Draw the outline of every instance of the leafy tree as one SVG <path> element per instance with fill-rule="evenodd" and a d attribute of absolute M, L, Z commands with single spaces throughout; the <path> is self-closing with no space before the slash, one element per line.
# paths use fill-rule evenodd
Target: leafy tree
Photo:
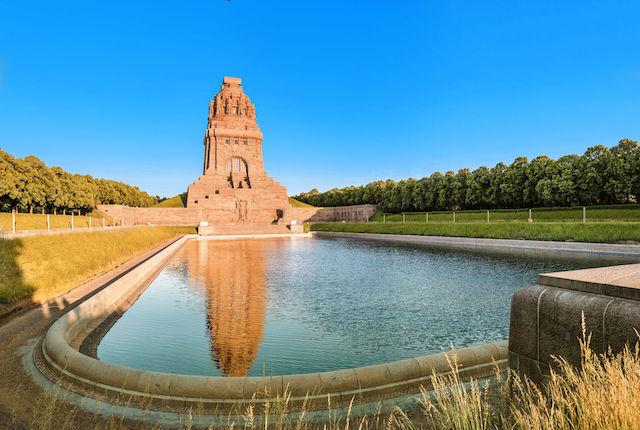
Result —
<path fill-rule="evenodd" d="M 419 180 L 409 179 L 396 183 L 390 180 L 372 182 L 364 186 L 330 190 L 322 193 L 315 189 L 299 195 L 295 199 L 317 206 L 332 206 L 346 204 L 378 203 L 382 210 L 390 212 L 496 208 L 520 208 L 546 206 L 557 206 L 588 205 L 629 202 L 640 200 L 640 151 L 637 140 L 624 139 L 610 149 L 601 145 L 588 148 L 582 156 L 568 155 L 561 157 L 556 161 L 544 155 L 538 156 L 530 162 L 524 157 L 517 158 L 508 166 L 501 162 L 491 169 L 483 166 L 471 172 L 467 169 L 462 169 L 456 174 L 448 172 L 444 175 L 438 172 Z"/>
<path fill-rule="evenodd" d="M 0 210 L 28 210 L 32 212 L 37 208 L 52 211 L 56 213 L 60 210 L 65 214 L 69 209 L 84 212 L 92 210 L 98 204 L 104 203 L 111 204 L 126 204 L 132 206 L 150 206 L 157 203 L 157 198 L 151 196 L 135 187 L 118 182 L 101 179 L 95 179 L 88 175 L 73 175 L 63 170 L 59 167 L 48 167 L 40 160 L 34 156 L 29 156 L 24 159 L 16 158 L 0 149 Z"/>

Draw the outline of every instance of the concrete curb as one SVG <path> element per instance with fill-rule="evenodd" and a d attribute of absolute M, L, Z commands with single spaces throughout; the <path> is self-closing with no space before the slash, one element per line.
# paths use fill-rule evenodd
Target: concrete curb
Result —
<path fill-rule="evenodd" d="M 640 245 L 633 245 L 575 242 L 542 241 L 524 240 L 453 237 L 368 233 L 333 232 L 313 231 L 314 235 L 320 236 L 343 237 L 382 241 L 428 245 L 464 249 L 472 249 L 493 250 L 501 252 L 510 252 L 517 251 L 541 253 L 590 254 L 596 256 L 627 257 L 640 259 Z"/>
<path fill-rule="evenodd" d="M 507 341 L 499 342 L 371 366 L 327 372 L 266 377 L 212 377 L 172 374 L 124 367 L 95 359 L 81 353 L 70 345 L 79 345 L 78 339 L 92 326 L 106 318 L 161 269 L 166 263 L 192 236 L 185 236 L 153 256 L 141 265 L 55 321 L 48 331 L 40 348 L 35 348 L 34 359 L 39 370 L 52 381 L 61 384 L 73 391 L 95 398 L 116 400 L 126 396 L 132 406 L 151 407 L 157 410 L 174 411 L 197 407 L 219 410 L 273 402 L 286 393 L 291 396 L 289 403 L 293 409 L 303 406 L 308 409 L 326 407 L 328 395 L 334 405 L 348 404 L 354 397 L 360 402 L 371 402 L 418 392 L 420 388 L 431 389 L 433 374 L 444 375 L 450 373 L 450 361 L 455 359 L 462 380 L 485 378 L 495 374 L 497 368 L 505 370 L 507 360 Z"/>

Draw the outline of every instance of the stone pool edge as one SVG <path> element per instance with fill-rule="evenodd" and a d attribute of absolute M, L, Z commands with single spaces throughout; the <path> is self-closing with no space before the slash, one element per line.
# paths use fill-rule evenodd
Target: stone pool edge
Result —
<path fill-rule="evenodd" d="M 510 252 L 517 251 L 535 253 L 587 254 L 604 257 L 609 256 L 614 258 L 621 257 L 640 258 L 640 245 L 615 244 L 601 243 L 548 241 L 478 238 L 439 236 L 407 235 L 397 234 L 365 233 L 336 232 L 312 231 L 313 236 L 342 237 L 401 243 L 405 243 L 474 250 L 492 250 L 500 252 Z"/>
<path fill-rule="evenodd" d="M 291 396 L 290 404 L 293 409 L 304 405 L 310 409 L 326 408 L 328 396 L 334 405 L 346 405 L 355 398 L 357 402 L 372 402 L 419 392 L 420 388 L 430 389 L 433 374 L 444 375 L 450 373 L 450 361 L 455 359 L 462 380 L 486 378 L 507 368 L 507 341 L 492 343 L 382 364 L 327 372 L 266 377 L 214 377 L 172 374 L 135 369 L 104 362 L 83 354 L 71 346 L 79 344 L 77 338 L 113 313 L 128 297 L 139 293 L 169 260 L 192 236 L 185 236 L 152 256 L 143 264 L 56 320 L 48 330 L 42 342 L 34 350 L 33 358 L 36 366 L 49 380 L 79 394 L 100 400 L 119 402 L 125 397 L 131 406 L 152 407 L 159 410 L 178 411 L 204 406 L 208 409 L 224 410 L 274 401 L 286 394 Z"/>

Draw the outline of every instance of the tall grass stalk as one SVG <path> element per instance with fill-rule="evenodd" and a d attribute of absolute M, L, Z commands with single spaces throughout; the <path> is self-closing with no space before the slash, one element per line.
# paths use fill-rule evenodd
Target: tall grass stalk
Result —
<path fill-rule="evenodd" d="M 511 412 L 514 425 L 518 428 L 541 430 L 605 429 L 616 430 L 640 429 L 640 351 L 637 342 L 633 348 L 626 346 L 622 352 L 614 355 L 610 350 L 604 354 L 596 354 L 590 347 L 590 336 L 586 335 L 583 316 L 583 337 L 580 342 L 581 352 L 581 361 L 579 369 L 574 367 L 561 357 L 556 359 L 557 369 L 551 370 L 548 384 L 540 389 L 529 381 L 514 378 L 515 400 Z"/>
<path fill-rule="evenodd" d="M 492 413 L 489 401 L 490 385 L 489 379 L 481 386 L 477 380 L 472 379 L 467 383 L 461 380 L 458 365 L 455 356 L 446 355 L 451 371 L 444 375 L 438 375 L 434 372 L 432 376 L 433 390 L 431 394 L 422 387 L 421 392 L 421 402 L 426 423 L 429 428 L 446 429 L 483 430 L 497 428 L 498 415 Z M 501 374 L 496 370 L 497 376 Z"/>
<path fill-rule="evenodd" d="M 433 390 L 421 389 L 418 410 L 405 411 L 398 408 L 388 413 L 375 412 L 367 416 L 353 416 L 354 398 L 349 404 L 346 416 L 339 416 L 332 399 L 328 396 L 324 423 L 310 420 L 308 399 L 304 402 L 301 413 L 295 418 L 288 416 L 293 410 L 288 389 L 273 400 L 243 407 L 239 405 L 218 416 L 226 417 L 226 424 L 211 422 L 209 429 L 217 428 L 251 430 L 305 430 L 318 429 L 329 430 L 426 429 L 469 430 L 505 430 L 521 429 L 544 430 L 623 430 L 640 429 L 640 347 L 626 347 L 622 352 L 598 354 L 591 349 L 583 319 L 583 335 L 580 343 L 582 355 L 580 366 L 576 368 L 562 358 L 557 358 L 546 383 L 540 387 L 512 372 L 506 378 L 499 373 L 491 382 L 466 381 L 461 378 L 457 362 L 453 359 L 449 360 L 450 372 L 432 377 Z M 47 430 L 65 428 L 123 429 L 127 428 L 150 429 L 158 426 L 129 421 L 123 417 L 111 416 L 105 419 L 93 414 L 88 414 L 64 403 L 64 398 L 56 390 L 40 397 L 35 402 L 32 421 L 28 428 Z M 201 407 L 195 414 L 191 408 L 185 416 L 181 429 L 197 429 L 198 415 L 211 412 Z M 127 405 L 128 401 L 119 398 L 117 404 Z M 264 392 L 266 398 L 275 398 Z"/>

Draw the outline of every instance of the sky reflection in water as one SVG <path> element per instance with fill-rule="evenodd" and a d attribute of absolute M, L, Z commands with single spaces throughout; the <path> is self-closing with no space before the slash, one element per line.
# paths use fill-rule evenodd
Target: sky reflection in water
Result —
<path fill-rule="evenodd" d="M 201 375 L 255 376 L 314 372 L 369 365 L 437 352 L 453 343 L 457 348 L 506 339 L 508 334 L 510 296 L 519 287 L 533 284 L 538 273 L 613 264 L 590 259 L 488 254 L 336 238 L 274 239 L 189 242 L 107 334 L 98 347 L 98 358 L 109 362 L 148 370 Z"/>

